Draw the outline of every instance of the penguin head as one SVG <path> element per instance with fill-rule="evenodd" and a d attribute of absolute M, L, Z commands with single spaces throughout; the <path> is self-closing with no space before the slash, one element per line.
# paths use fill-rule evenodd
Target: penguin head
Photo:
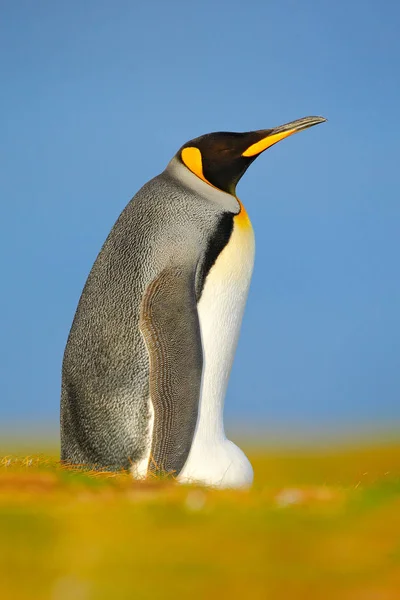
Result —
<path fill-rule="evenodd" d="M 188 142 L 178 151 L 177 157 L 192 173 L 210 185 L 222 191 L 235 195 L 236 186 L 242 176 L 250 165 L 261 153 L 281 140 L 295 133 L 327 120 L 322 117 L 311 116 L 296 120 L 272 129 L 258 130 L 244 133 L 224 132 L 219 132 L 203 135 Z"/>

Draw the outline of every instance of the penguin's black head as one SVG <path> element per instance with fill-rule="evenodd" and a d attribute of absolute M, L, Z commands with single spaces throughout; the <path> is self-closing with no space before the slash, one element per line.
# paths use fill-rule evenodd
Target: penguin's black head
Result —
<path fill-rule="evenodd" d="M 211 185 L 225 192 L 235 195 L 236 185 L 251 163 L 265 150 L 285 138 L 304 129 L 326 121 L 326 118 L 313 116 L 300 119 L 272 129 L 259 130 L 244 133 L 220 132 L 207 134 L 192 140 L 184 145 L 177 154 L 178 157 L 187 168 L 197 176 Z"/>

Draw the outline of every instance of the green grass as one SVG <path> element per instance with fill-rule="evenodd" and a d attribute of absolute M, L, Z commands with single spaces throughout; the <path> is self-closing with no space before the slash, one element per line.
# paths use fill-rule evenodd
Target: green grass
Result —
<path fill-rule="evenodd" d="M 0 597 L 5 600 L 36 599 L 63 600 L 102 600 L 176 598 L 229 598 L 317 600 L 398 600 L 400 596 L 400 446 L 387 446 L 292 452 L 253 451 L 250 457 L 255 469 L 254 489 L 246 492 L 209 490 L 162 481 L 133 482 L 127 473 L 96 473 L 62 468 L 51 454 L 30 457 L 6 456 L 0 459 Z"/>

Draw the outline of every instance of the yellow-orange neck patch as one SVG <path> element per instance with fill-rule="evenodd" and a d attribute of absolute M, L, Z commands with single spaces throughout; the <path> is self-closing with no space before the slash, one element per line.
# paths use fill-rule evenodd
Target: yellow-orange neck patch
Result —
<path fill-rule="evenodd" d="M 247 229 L 252 227 L 250 219 L 246 210 L 244 206 L 240 200 L 236 197 L 240 207 L 240 209 L 239 213 L 234 216 L 234 221 L 239 227 L 243 229 Z"/>

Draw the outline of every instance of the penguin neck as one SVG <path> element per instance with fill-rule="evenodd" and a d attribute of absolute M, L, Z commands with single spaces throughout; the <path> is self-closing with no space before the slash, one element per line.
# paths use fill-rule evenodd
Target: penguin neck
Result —
<path fill-rule="evenodd" d="M 170 162 L 164 172 L 168 176 L 172 178 L 181 185 L 183 185 L 192 192 L 209 201 L 215 204 L 220 208 L 235 215 L 239 213 L 241 208 L 238 199 L 234 196 L 228 193 L 218 189 L 202 180 L 193 173 L 175 156 Z"/>

